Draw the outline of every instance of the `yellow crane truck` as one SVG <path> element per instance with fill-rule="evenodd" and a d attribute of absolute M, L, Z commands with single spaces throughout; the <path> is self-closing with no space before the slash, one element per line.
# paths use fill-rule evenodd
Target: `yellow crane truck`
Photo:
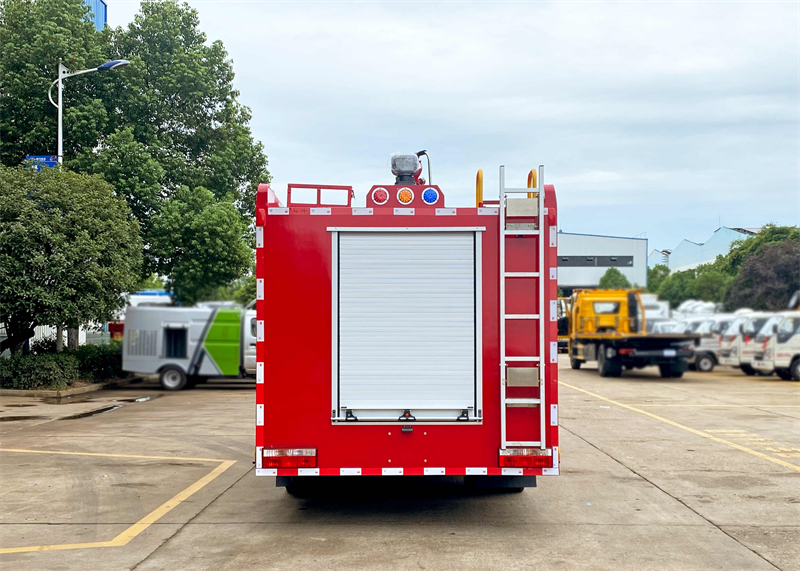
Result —
<path fill-rule="evenodd" d="M 692 344 L 697 335 L 673 334 L 646 334 L 644 307 L 638 290 L 624 289 L 616 290 L 598 289 L 594 290 L 574 290 L 569 305 L 569 342 L 568 351 L 572 369 L 579 369 L 583 363 L 596 360 L 600 375 L 604 377 L 619 377 L 624 369 L 641 368 L 657 364 L 662 377 L 680 378 L 688 367 L 688 360 L 693 354 Z"/>

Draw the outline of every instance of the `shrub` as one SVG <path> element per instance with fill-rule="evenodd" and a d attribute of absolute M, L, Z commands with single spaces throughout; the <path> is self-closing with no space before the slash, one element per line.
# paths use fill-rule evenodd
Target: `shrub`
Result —
<path fill-rule="evenodd" d="M 40 339 L 34 340 L 30 342 L 30 352 L 35 355 L 41 355 L 47 353 L 56 353 L 56 337 L 46 337 Z"/>
<path fill-rule="evenodd" d="M 81 377 L 77 359 L 69 353 L 50 353 L 38 355 L 28 355 L 16 354 L 7 359 L 0 359 L 0 387 L 15 389 L 32 389 L 37 388 L 62 389 L 73 383 Z"/>
<path fill-rule="evenodd" d="M 122 343 L 118 340 L 113 340 L 107 345 L 83 345 L 68 353 L 76 358 L 81 377 L 88 380 L 101 381 L 111 378 L 123 377 L 122 364 Z"/>

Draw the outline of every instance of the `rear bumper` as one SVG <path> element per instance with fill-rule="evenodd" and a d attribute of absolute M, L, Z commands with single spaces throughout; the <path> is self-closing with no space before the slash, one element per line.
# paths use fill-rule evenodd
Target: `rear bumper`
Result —
<path fill-rule="evenodd" d="M 268 469 L 256 468 L 256 476 L 287 477 L 342 476 L 528 476 L 559 475 L 559 467 L 550 468 L 517 468 L 467 467 L 447 468 L 443 467 L 431 468 L 308 468 L 304 469 L 292 468 L 274 468 Z"/>

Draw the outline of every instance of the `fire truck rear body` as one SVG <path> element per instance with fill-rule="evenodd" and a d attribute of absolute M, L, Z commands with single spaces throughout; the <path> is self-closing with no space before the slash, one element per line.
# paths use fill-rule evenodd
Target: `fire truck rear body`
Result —
<path fill-rule="evenodd" d="M 256 474 L 277 477 L 281 486 L 300 476 L 480 476 L 499 485 L 535 486 L 535 476 L 558 473 L 556 274 L 556 204 L 553 186 L 538 187 L 502 212 L 500 203 L 481 203 L 475 208 L 446 208 L 442 190 L 435 185 L 399 184 L 372 187 L 365 207 L 353 207 L 351 187 L 303 186 L 317 191 L 314 204 L 296 204 L 291 198 L 301 185 L 290 185 L 286 207 L 280 203 L 268 185 L 260 185 L 256 200 L 257 305 Z M 346 205 L 324 204 L 320 198 L 332 190 L 346 197 Z"/>

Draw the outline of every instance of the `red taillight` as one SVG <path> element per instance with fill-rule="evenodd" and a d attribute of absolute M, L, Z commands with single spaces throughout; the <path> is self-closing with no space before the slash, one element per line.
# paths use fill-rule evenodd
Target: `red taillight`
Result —
<path fill-rule="evenodd" d="M 527 449 L 501 449 L 499 452 L 499 467 L 519 467 L 526 468 L 551 467 L 553 463 L 550 449 L 543 450 L 526 448 Z"/>
<path fill-rule="evenodd" d="M 317 451 L 313 448 L 306 448 L 302 449 L 263 449 L 262 468 L 313 468 L 317 467 Z"/>
<path fill-rule="evenodd" d="M 619 354 L 622 355 L 631 355 L 635 353 L 635 349 L 631 348 L 623 348 L 619 350 Z"/>
<path fill-rule="evenodd" d="M 748 335 L 745 335 L 744 337 L 744 341 L 745 343 L 749 343 L 751 339 L 752 338 Z"/>

